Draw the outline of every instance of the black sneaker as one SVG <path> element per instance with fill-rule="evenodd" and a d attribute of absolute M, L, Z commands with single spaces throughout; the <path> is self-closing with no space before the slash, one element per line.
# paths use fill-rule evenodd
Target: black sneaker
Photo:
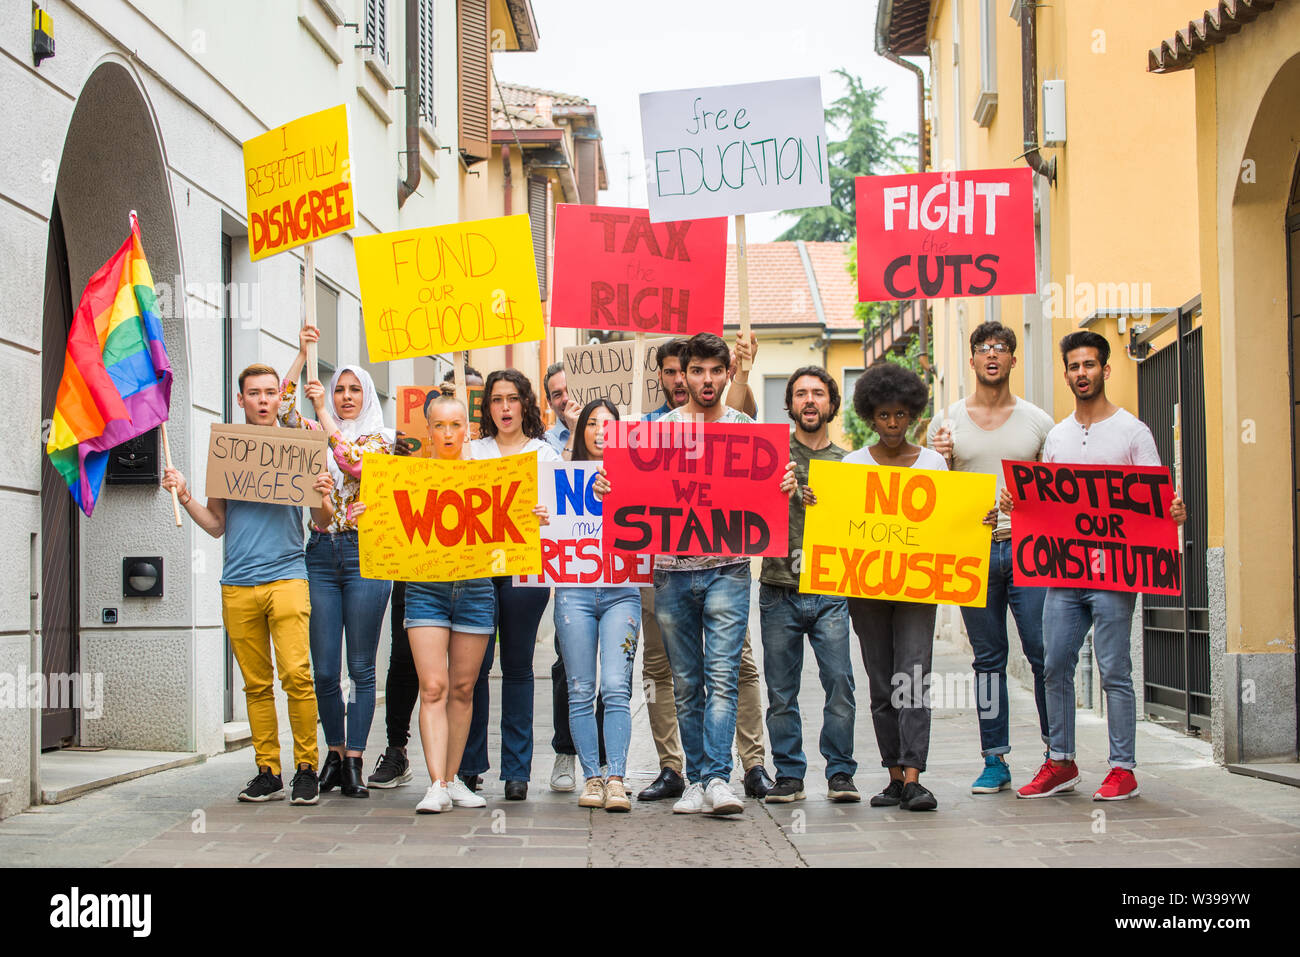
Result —
<path fill-rule="evenodd" d="M 295 805 L 316 805 L 319 801 L 319 789 L 317 773 L 313 768 L 299 768 L 291 782 L 291 797 L 290 804 Z"/>
<path fill-rule="evenodd" d="M 397 787 L 409 783 L 413 777 L 407 757 L 400 749 L 389 746 L 379 760 L 376 769 L 366 782 L 369 787 L 385 789 Z"/>
<path fill-rule="evenodd" d="M 476 792 L 480 790 L 480 775 L 462 775 L 460 777 L 465 786 L 472 792 Z"/>
<path fill-rule="evenodd" d="M 897 806 L 901 802 L 904 791 L 903 781 L 891 779 L 887 787 L 879 793 L 871 797 L 869 802 L 870 806 L 879 807 Z"/>
<path fill-rule="evenodd" d="M 861 797 L 850 775 L 844 772 L 840 772 L 833 775 L 828 782 L 828 799 L 833 802 L 846 803 L 860 803 Z"/>
<path fill-rule="evenodd" d="M 768 792 L 774 785 L 763 765 L 756 765 L 744 774 L 744 791 L 747 796 L 762 800 Z"/>
<path fill-rule="evenodd" d="M 933 794 L 918 782 L 909 782 L 904 786 L 901 801 L 899 805 L 901 809 L 912 811 L 931 811 L 937 809 L 937 800 Z"/>
<path fill-rule="evenodd" d="M 261 802 L 283 799 L 285 795 L 281 776 L 272 773 L 269 766 L 261 766 L 257 776 L 248 782 L 247 786 L 238 796 L 238 801 L 249 802 Z"/>
<path fill-rule="evenodd" d="M 768 790 L 764 799 L 766 803 L 789 803 L 805 799 L 805 794 L 803 788 L 803 780 L 798 778 L 778 776 L 774 785 Z"/>

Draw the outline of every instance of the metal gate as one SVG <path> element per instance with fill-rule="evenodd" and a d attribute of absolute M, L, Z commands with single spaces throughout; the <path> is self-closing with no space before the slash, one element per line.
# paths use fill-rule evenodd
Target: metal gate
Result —
<path fill-rule="evenodd" d="M 1202 330 L 1191 325 L 1201 306 L 1199 297 L 1169 314 L 1177 326 L 1176 340 L 1141 362 L 1138 372 L 1140 418 L 1151 428 L 1163 464 L 1173 470 L 1181 462 L 1182 495 L 1188 509 L 1184 531 L 1182 596 L 1142 595 L 1144 673 L 1146 712 L 1158 718 L 1177 722 L 1190 733 L 1210 726 L 1210 653 L 1207 567 L 1208 520 Z"/>

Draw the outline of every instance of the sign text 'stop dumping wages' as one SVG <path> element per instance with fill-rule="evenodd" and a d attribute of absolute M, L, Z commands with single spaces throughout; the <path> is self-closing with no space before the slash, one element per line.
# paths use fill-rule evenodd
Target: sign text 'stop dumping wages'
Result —
<path fill-rule="evenodd" d="M 723 216 L 753 212 L 825 206 L 831 201 L 824 115 L 819 77 L 804 78 L 727 86 L 646 93 L 640 97 L 650 219 L 655 222 Z"/>
<path fill-rule="evenodd" d="M 250 257 L 254 261 L 352 228 L 354 223 L 346 107 L 341 105 L 293 120 L 243 143 Z"/>

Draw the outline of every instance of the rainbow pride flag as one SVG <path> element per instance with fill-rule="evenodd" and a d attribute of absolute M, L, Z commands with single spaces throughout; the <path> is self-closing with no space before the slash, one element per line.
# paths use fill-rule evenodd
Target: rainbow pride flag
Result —
<path fill-rule="evenodd" d="M 137 219 L 131 214 L 131 234 L 116 253 L 90 279 L 76 309 L 69 335 L 64 370 L 58 391 L 46 453 L 67 484 L 76 503 L 88 517 L 92 514 L 105 475 L 109 450 L 157 426 L 168 418 L 172 373 L 165 347 L 152 279 L 143 250 Z"/>

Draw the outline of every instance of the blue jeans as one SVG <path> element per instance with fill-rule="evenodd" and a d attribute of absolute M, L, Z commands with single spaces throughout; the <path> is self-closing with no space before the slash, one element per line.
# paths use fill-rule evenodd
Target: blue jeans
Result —
<path fill-rule="evenodd" d="M 324 533 L 312 531 L 306 550 L 311 615 L 309 628 L 311 657 L 320 717 L 327 745 L 360 752 L 364 751 L 372 722 L 376 699 L 375 667 L 381 629 L 393 583 L 361 577 L 357 532 Z M 348 673 L 352 683 L 346 715 L 340 684 L 343 646 L 346 635 Z"/>
<path fill-rule="evenodd" d="M 728 781 L 732 767 L 731 750 L 735 732 L 739 670 L 749 612 L 751 575 L 748 561 L 703 570 L 655 571 L 655 612 L 672 672 L 679 731 L 686 760 L 686 776 L 692 782 L 705 783 L 714 776 Z"/>
<path fill-rule="evenodd" d="M 1048 589 L 1043 614 L 1045 649 L 1045 683 L 1050 733 L 1049 756 L 1058 761 L 1075 760 L 1075 673 L 1080 649 L 1090 626 L 1093 632 L 1093 649 L 1106 699 L 1110 767 L 1135 768 L 1136 698 L 1132 682 L 1130 648 L 1132 618 L 1136 600 L 1135 593 L 1055 587 Z"/>
<path fill-rule="evenodd" d="M 586 779 L 600 775 L 600 745 L 596 719 L 597 671 L 599 667 L 599 688 L 605 704 L 602 721 L 609 777 L 624 777 L 631 730 L 629 701 L 633 666 L 640 627 L 640 593 L 638 588 L 556 588 L 554 612 L 555 632 L 567 675 L 569 729 Z"/>
<path fill-rule="evenodd" d="M 1006 676 L 1009 642 L 1006 614 L 1009 605 L 1015 620 L 1023 652 L 1031 668 L 1042 739 L 1048 744 L 1049 728 L 1044 678 L 1043 609 L 1047 589 L 1013 584 L 1012 542 L 1006 540 L 991 542 L 986 608 L 960 607 L 974 656 L 973 667 L 982 756 L 1009 754 L 1009 709 Z"/>
<path fill-rule="evenodd" d="M 819 746 L 826 763 L 826 779 L 840 772 L 853 775 L 858 767 L 853 757 L 855 706 L 849 636 L 850 622 L 845 598 L 800 593 L 796 589 L 762 584 L 759 593 L 761 632 L 769 704 L 766 719 L 777 776 L 803 779 L 808 768 L 802 745 L 802 727 L 798 699 L 804 659 L 804 634 L 809 637 L 825 696 Z"/>
<path fill-rule="evenodd" d="M 534 691 L 533 658 L 538 627 L 551 593 L 550 588 L 514 587 L 510 575 L 492 578 L 497 598 L 497 638 L 489 638 L 474 692 L 472 717 L 467 741 L 459 771 L 460 775 L 483 775 L 489 767 L 487 739 L 490 702 L 488 680 L 499 641 L 502 671 L 500 727 L 501 747 L 501 781 L 530 781 L 533 744 L 533 703 Z"/>

